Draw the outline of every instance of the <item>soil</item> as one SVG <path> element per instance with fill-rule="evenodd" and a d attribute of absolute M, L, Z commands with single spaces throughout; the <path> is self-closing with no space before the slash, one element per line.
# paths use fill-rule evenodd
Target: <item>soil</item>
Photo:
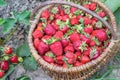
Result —
<path fill-rule="evenodd" d="M 37 4 L 41 4 L 41 1 L 39 0 L 4 0 L 8 3 L 7 6 L 3 7 L 0 7 L 0 17 L 5 18 L 6 18 L 11 16 L 11 12 L 14 11 L 15 11 L 19 12 L 23 10 L 27 10 L 32 11 Z M 17 65 L 14 71 L 8 78 L 8 80 L 16 80 L 16 78 L 20 77 L 22 75 L 28 75 L 31 79 L 32 80 L 53 80 L 53 79 L 46 75 L 43 70 L 39 67 L 38 70 L 34 71 L 28 71 L 24 69 L 22 65 Z M 24 24 L 19 24 L 19 28 L 18 29 L 14 34 L 12 38 L 5 44 L 8 45 L 9 45 L 15 48 L 15 49 L 21 44 L 25 43 L 27 40 L 27 34 L 30 27 L 28 26 L 22 25 Z M 117 60 L 114 58 L 109 61 L 111 62 L 109 62 L 103 67 L 102 68 L 102 69 L 98 71 L 99 73 L 99 75 L 101 75 L 107 71 L 108 70 L 108 66 L 119 65 Z M 119 80 L 120 78 L 120 69 L 114 69 L 110 75 L 107 77 L 117 78 Z M 3 35 L 1 32 L 1 27 L 0 30 L 0 37 L 4 37 L 7 35 Z M 94 80 L 93 79 L 95 76 L 96 78 L 96 75 L 93 75 L 90 79 Z M 120 56 L 120 50 L 119 53 L 118 52 L 117 56 Z M 119 34 L 119 39 L 120 37 L 120 33 Z M 120 31 L 120 29 L 118 30 Z"/>

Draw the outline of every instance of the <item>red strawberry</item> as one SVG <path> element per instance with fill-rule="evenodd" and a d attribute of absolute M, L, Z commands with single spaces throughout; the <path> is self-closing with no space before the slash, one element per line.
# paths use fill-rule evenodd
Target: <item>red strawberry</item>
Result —
<path fill-rule="evenodd" d="M 12 54 L 12 48 L 8 46 L 7 45 L 4 49 L 5 54 Z"/>
<path fill-rule="evenodd" d="M 46 53 L 49 49 L 49 46 L 43 42 L 41 41 L 39 45 L 38 50 L 39 54 L 42 55 Z"/>
<path fill-rule="evenodd" d="M 104 16 L 105 18 L 106 14 L 104 11 L 100 11 L 99 13 L 98 11 L 98 15 L 103 18 Z"/>
<path fill-rule="evenodd" d="M 48 35 L 51 36 L 55 34 L 56 32 L 56 31 L 53 27 L 53 26 L 49 24 L 50 25 L 48 25 L 44 28 L 44 32 Z"/>
<path fill-rule="evenodd" d="M 75 13 L 73 12 L 77 11 L 77 8 L 73 7 L 71 7 L 70 10 L 71 13 Z"/>
<path fill-rule="evenodd" d="M 39 38 L 43 37 L 43 33 L 39 30 L 35 30 L 32 35 L 33 35 L 34 38 L 37 39 L 35 38 Z"/>
<path fill-rule="evenodd" d="M 61 16 L 65 15 L 65 14 L 64 10 L 61 10 L 60 13 Z"/>
<path fill-rule="evenodd" d="M 42 17 L 43 18 L 48 19 L 50 15 L 50 14 L 48 10 L 44 10 L 41 15 Z"/>
<path fill-rule="evenodd" d="M 70 21 L 71 25 L 75 25 L 79 24 L 79 19 L 76 17 L 72 18 Z"/>
<path fill-rule="evenodd" d="M 9 65 L 7 61 L 1 61 L 0 66 L 1 69 L 5 71 L 7 71 L 9 69 Z"/>
<path fill-rule="evenodd" d="M 93 48 L 90 53 L 90 57 L 92 60 L 97 59 L 100 55 L 100 51 L 98 51 L 98 50 Z"/>
<path fill-rule="evenodd" d="M 57 56 L 56 59 L 57 61 L 61 61 L 62 60 L 64 56 Z"/>
<path fill-rule="evenodd" d="M 80 40 L 73 43 L 73 45 L 75 50 L 80 51 L 80 48 L 79 48 L 82 43 Z"/>
<path fill-rule="evenodd" d="M 59 26 L 54 22 L 53 21 L 52 25 L 55 30 L 58 30 L 59 28 Z"/>
<path fill-rule="evenodd" d="M 34 42 L 34 46 L 37 50 L 38 49 L 40 41 L 39 38 L 34 39 L 34 40 L 33 44 Z"/>
<path fill-rule="evenodd" d="M 63 47 L 65 47 L 69 44 L 68 40 L 64 39 L 62 39 L 61 42 Z"/>
<path fill-rule="evenodd" d="M 74 54 L 78 57 L 76 58 L 78 58 L 83 54 L 79 51 Z"/>
<path fill-rule="evenodd" d="M 63 32 L 61 31 L 57 31 L 54 36 L 55 38 L 60 39 L 63 37 Z"/>
<path fill-rule="evenodd" d="M 58 65 L 63 65 L 64 63 L 65 62 L 61 60 L 56 62 Z"/>
<path fill-rule="evenodd" d="M 91 48 L 87 48 L 87 50 L 85 50 L 83 54 L 87 56 L 89 56 L 91 51 Z"/>
<path fill-rule="evenodd" d="M 46 56 L 43 56 L 43 58 L 46 62 L 50 63 L 54 63 L 54 59 L 50 57 Z"/>
<path fill-rule="evenodd" d="M 91 27 L 86 27 L 84 28 L 84 32 L 88 33 L 88 34 L 92 33 L 93 29 L 92 25 Z"/>
<path fill-rule="evenodd" d="M 59 56 L 63 54 L 63 50 L 61 42 L 57 41 L 59 42 L 56 42 L 50 45 L 50 48 L 53 53 L 57 56 Z"/>
<path fill-rule="evenodd" d="M 75 64 L 74 62 L 74 65 L 75 67 L 83 65 L 83 63 L 81 63 L 78 61 L 77 60 Z"/>
<path fill-rule="evenodd" d="M 97 5 L 96 3 L 95 3 L 91 3 L 90 6 L 90 10 L 94 11 L 95 9 L 96 11 Z"/>
<path fill-rule="evenodd" d="M 60 30 L 64 33 L 66 33 L 69 28 L 67 27 L 69 26 L 65 26 Z"/>
<path fill-rule="evenodd" d="M 88 9 L 90 9 L 90 5 L 88 4 L 84 4 L 83 6 Z"/>
<path fill-rule="evenodd" d="M 0 70 L 0 79 L 4 77 L 4 73 L 5 74 L 3 70 Z"/>
<path fill-rule="evenodd" d="M 90 38 L 88 38 L 84 35 L 81 34 L 80 36 L 81 40 L 86 42 L 88 45 L 91 41 Z"/>
<path fill-rule="evenodd" d="M 81 62 L 81 63 L 86 64 L 84 63 L 90 62 L 90 58 L 88 56 L 84 55 L 83 57 L 82 55 Z"/>
<path fill-rule="evenodd" d="M 76 61 L 76 59 L 69 59 L 67 60 L 68 64 L 74 64 Z"/>
<path fill-rule="evenodd" d="M 47 40 L 53 37 L 50 37 L 52 36 L 47 35 L 46 35 L 41 38 Z"/>
<path fill-rule="evenodd" d="M 64 52 L 69 52 L 67 51 L 74 52 L 74 50 L 73 45 L 69 45 L 64 48 Z"/>
<path fill-rule="evenodd" d="M 18 56 L 15 55 L 11 57 L 10 60 L 11 63 L 18 63 Z"/>
<path fill-rule="evenodd" d="M 107 36 L 106 32 L 102 29 L 98 30 L 94 30 L 92 33 L 92 35 L 93 35 L 98 38 L 98 40 L 102 42 L 106 40 L 107 40 L 108 37 Z"/>
<path fill-rule="evenodd" d="M 70 39 L 72 43 L 73 42 L 80 40 L 80 37 L 78 33 L 74 33 L 70 35 Z"/>
<path fill-rule="evenodd" d="M 62 21 L 65 21 L 70 18 L 69 17 L 68 15 L 64 15 L 63 17 L 62 15 Z"/>
<path fill-rule="evenodd" d="M 89 45 L 92 47 L 96 45 L 96 42 L 93 40 L 92 40 Z"/>
<path fill-rule="evenodd" d="M 84 17 L 84 24 L 87 25 L 92 23 L 90 22 L 92 22 L 90 18 Z"/>
<path fill-rule="evenodd" d="M 66 58 L 70 59 L 74 59 L 75 58 L 75 54 L 72 53 L 74 52 L 66 52 L 65 57 L 66 55 Z"/>

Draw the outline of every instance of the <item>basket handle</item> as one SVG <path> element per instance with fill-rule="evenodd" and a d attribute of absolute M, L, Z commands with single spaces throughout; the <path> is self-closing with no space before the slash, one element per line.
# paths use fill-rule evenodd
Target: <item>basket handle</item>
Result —
<path fill-rule="evenodd" d="M 102 18 L 92 11 L 80 5 L 76 4 L 72 2 L 68 2 L 59 0 L 54 0 L 52 1 L 48 1 L 44 2 L 40 5 L 37 5 L 37 6 L 33 11 L 30 18 L 32 20 L 34 15 L 38 10 L 39 9 L 43 7 L 48 5 L 59 4 L 67 5 L 75 7 L 84 11 L 90 14 L 98 19 L 111 31 L 112 37 L 113 40 L 117 40 L 117 35 L 110 24 Z"/>

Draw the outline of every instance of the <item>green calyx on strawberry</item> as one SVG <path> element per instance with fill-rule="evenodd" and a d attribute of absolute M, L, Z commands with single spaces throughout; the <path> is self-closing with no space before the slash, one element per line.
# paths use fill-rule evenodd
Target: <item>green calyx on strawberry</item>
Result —
<path fill-rule="evenodd" d="M 51 13 L 56 14 L 60 11 L 59 10 L 58 7 L 54 7 L 53 9 L 52 7 Z"/>
<path fill-rule="evenodd" d="M 99 38 L 93 37 L 92 38 L 92 39 L 95 43 L 96 45 L 100 45 L 100 43 L 98 39 Z"/>
<path fill-rule="evenodd" d="M 86 50 L 87 50 L 87 46 L 89 46 L 85 43 L 87 42 L 82 42 L 80 46 L 79 47 L 79 48 L 81 51 L 82 52 Z"/>
<path fill-rule="evenodd" d="M 51 44 L 57 41 L 58 39 L 54 37 L 49 38 L 51 39 L 42 39 L 43 42 L 47 44 Z"/>
<path fill-rule="evenodd" d="M 99 57 L 100 56 L 100 52 L 95 48 L 92 48 L 92 49 L 90 53 L 90 59 L 94 60 L 95 59 Z"/>

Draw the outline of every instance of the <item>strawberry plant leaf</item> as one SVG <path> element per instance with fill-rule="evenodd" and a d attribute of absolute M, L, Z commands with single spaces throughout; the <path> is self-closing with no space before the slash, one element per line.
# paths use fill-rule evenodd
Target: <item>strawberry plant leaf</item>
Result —
<path fill-rule="evenodd" d="M 119 24 L 120 22 L 120 7 L 118 10 L 114 12 L 114 14 L 116 18 L 117 23 Z"/>
<path fill-rule="evenodd" d="M 14 70 L 14 65 L 10 65 L 9 68 L 9 69 L 5 74 L 5 76 L 1 79 L 0 80 L 6 80 L 6 79 Z"/>
<path fill-rule="evenodd" d="M 107 0 L 105 3 L 105 5 L 109 7 L 112 11 L 113 12 L 115 12 L 120 6 L 120 0 Z"/>
<path fill-rule="evenodd" d="M 19 18 L 19 20 L 24 20 L 24 19 L 29 17 L 30 16 L 30 12 L 25 10 L 21 12 Z"/>
<path fill-rule="evenodd" d="M 6 18 L 4 23 L 2 24 L 3 30 L 2 30 L 4 34 L 8 33 L 14 26 L 14 25 L 16 22 L 16 20 L 12 18 Z"/>
<path fill-rule="evenodd" d="M 28 76 L 24 75 L 25 76 L 22 76 L 16 79 L 17 80 L 31 80 Z"/>
<path fill-rule="evenodd" d="M 0 0 L 0 6 L 6 6 L 7 4 L 4 0 Z"/>
<path fill-rule="evenodd" d="M 0 25 L 2 25 L 5 21 L 3 18 L 0 18 Z"/>
<path fill-rule="evenodd" d="M 21 23 L 22 23 L 26 25 L 30 25 L 29 19 L 30 20 L 29 18 L 25 18 L 25 19 L 18 21 Z"/>
<path fill-rule="evenodd" d="M 26 43 L 22 45 L 17 48 L 16 53 L 18 56 L 22 57 L 26 57 L 30 55 L 30 51 L 29 47 L 27 43 Z"/>
<path fill-rule="evenodd" d="M 30 70 L 36 70 L 38 66 L 37 65 L 37 64 L 35 60 L 31 55 L 30 57 L 26 57 L 24 60 L 23 65 L 25 69 Z"/>

